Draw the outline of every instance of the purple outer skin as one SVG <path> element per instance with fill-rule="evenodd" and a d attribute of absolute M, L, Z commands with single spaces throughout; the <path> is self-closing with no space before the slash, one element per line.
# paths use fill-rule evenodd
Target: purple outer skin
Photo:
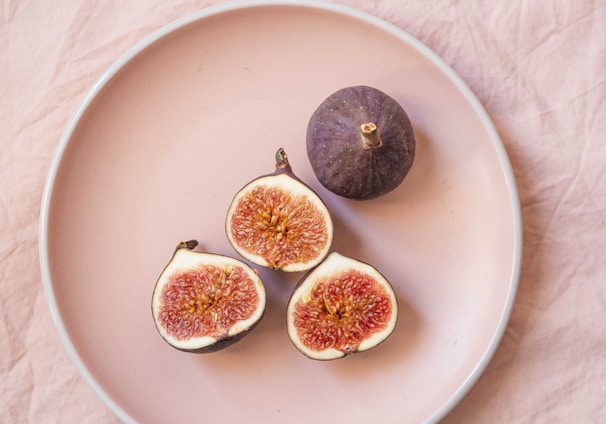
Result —
<path fill-rule="evenodd" d="M 308 124 L 306 140 L 308 157 L 313 170 L 320 183 L 330 191 L 343 197 L 361 200 L 379 197 L 393 190 L 400 185 L 412 166 L 415 154 L 416 143 L 411 122 L 401 105 L 395 100 L 378 89 L 366 86 L 355 86 L 340 89 L 324 100 L 311 116 Z M 363 149 L 360 125 L 370 122 L 376 125 L 383 143 L 381 147 L 374 149 Z"/>

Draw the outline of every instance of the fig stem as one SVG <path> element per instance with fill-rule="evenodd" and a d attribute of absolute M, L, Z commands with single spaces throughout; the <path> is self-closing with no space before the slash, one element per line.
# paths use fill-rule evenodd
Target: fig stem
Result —
<path fill-rule="evenodd" d="M 374 123 L 370 122 L 369 123 L 365 123 L 360 126 L 362 137 L 362 145 L 363 149 L 373 149 L 381 147 L 383 143 L 377 127 Z"/>
<path fill-rule="evenodd" d="M 284 169 L 288 167 L 289 165 L 288 157 L 284 149 L 283 148 L 279 148 L 275 156 L 276 164 L 276 168 L 280 169 Z"/>
<path fill-rule="evenodd" d="M 197 240 L 191 240 L 187 241 L 182 241 L 177 245 L 176 250 L 182 249 L 184 248 L 190 250 L 192 250 L 199 244 Z"/>

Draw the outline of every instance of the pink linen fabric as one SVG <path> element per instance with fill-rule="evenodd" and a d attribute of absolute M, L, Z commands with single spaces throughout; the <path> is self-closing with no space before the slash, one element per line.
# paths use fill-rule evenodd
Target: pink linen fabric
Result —
<path fill-rule="evenodd" d="M 489 367 L 462 402 L 442 422 L 447 423 L 535 423 L 606 422 L 606 172 L 606 3 L 594 0 L 514 1 L 414 0 L 338 0 L 343 4 L 371 13 L 409 32 L 440 55 L 470 86 L 493 119 L 512 162 L 521 201 L 524 229 L 523 264 L 518 295 L 508 329 Z M 152 31 L 186 14 L 220 2 L 209 0 L 135 0 L 127 2 L 88 0 L 41 1 L 29 0 L 5 0 L 0 7 L 0 402 L 0 421 L 11 423 L 33 422 L 56 423 L 112 423 L 118 421 L 78 374 L 59 340 L 43 291 L 38 263 L 38 225 L 42 192 L 49 165 L 65 127 L 90 87 L 116 58 Z"/>

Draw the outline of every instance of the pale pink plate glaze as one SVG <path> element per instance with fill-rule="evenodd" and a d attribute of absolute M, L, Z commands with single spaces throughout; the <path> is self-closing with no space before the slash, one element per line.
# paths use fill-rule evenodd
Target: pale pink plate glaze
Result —
<path fill-rule="evenodd" d="M 514 178 L 505 150 L 485 111 L 464 83 L 432 52 L 408 34 L 376 18 L 336 4 L 301 2 L 224 4 L 181 19 L 150 36 L 114 64 L 90 92 L 65 133 L 49 175 L 42 206 L 40 245 L 43 282 L 57 327 L 70 356 L 85 379 L 122 420 L 150 423 L 208 422 L 217 423 L 252 422 L 283 423 L 326 422 L 357 423 L 380 422 L 414 423 L 435 421 L 444 416 L 469 390 L 489 362 L 506 327 L 516 292 L 521 257 L 521 220 Z M 299 276 L 261 270 L 268 294 L 267 314 L 253 333 L 226 350 L 204 356 L 178 352 L 167 345 L 156 332 L 149 307 L 154 284 L 179 240 L 198 238 L 205 250 L 235 256 L 224 234 L 224 216 L 233 194 L 250 179 L 273 170 L 275 149 L 285 147 L 295 172 L 319 192 L 332 210 L 336 224 L 334 249 L 374 264 L 392 281 L 401 307 L 397 328 L 390 338 L 375 349 L 337 361 L 316 363 L 300 354 L 288 339 L 285 326 L 285 304 Z M 359 84 L 373 85 L 396 98 L 410 114 L 418 141 L 416 161 L 407 179 L 395 192 L 373 201 L 355 202 L 338 198 L 319 186 L 307 161 L 304 141 L 308 117 L 325 97 L 342 87 Z"/>

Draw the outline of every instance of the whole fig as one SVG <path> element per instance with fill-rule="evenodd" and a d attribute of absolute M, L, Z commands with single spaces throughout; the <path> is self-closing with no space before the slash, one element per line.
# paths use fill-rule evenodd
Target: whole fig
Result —
<path fill-rule="evenodd" d="M 323 101 L 313 113 L 308 123 L 306 139 L 307 154 L 312 168 L 320 183 L 330 191 L 343 197 L 360 200 L 375 198 L 390 192 L 400 185 L 412 166 L 415 154 L 416 143 L 411 121 L 402 106 L 394 99 L 378 89 L 367 86 L 353 86 L 338 90 Z"/>

